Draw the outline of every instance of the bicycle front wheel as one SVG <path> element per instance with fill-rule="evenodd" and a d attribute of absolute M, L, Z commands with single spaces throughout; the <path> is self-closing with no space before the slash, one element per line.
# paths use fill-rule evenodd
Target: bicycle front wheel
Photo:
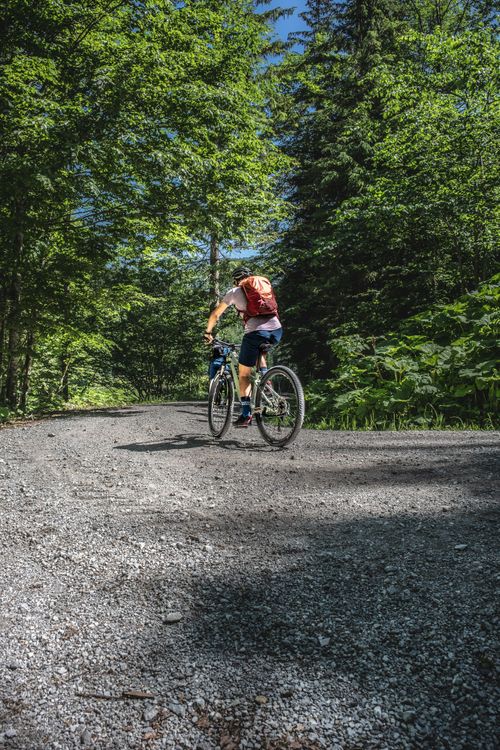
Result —
<path fill-rule="evenodd" d="M 210 386 L 208 404 L 208 418 L 210 431 L 215 438 L 222 438 L 230 427 L 233 410 L 234 398 L 234 388 L 232 380 L 224 373 L 217 373 Z"/>
<path fill-rule="evenodd" d="M 279 447 L 283 447 L 293 442 L 296 438 L 304 420 L 305 408 L 303 391 L 300 381 L 293 371 L 286 367 L 279 365 L 268 370 L 256 393 L 256 403 L 255 414 L 257 425 L 265 441 L 271 445 Z"/>

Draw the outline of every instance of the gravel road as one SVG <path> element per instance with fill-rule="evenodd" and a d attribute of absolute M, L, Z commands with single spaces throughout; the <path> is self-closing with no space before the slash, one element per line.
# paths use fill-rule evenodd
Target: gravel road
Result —
<path fill-rule="evenodd" d="M 204 404 L 186 403 L 84 412 L 0 430 L 0 747 L 15 750 L 163 748 L 277 750 L 443 748 L 452 750 L 500 747 L 497 734 L 498 567 L 498 432 L 349 433 L 303 431 L 292 449 L 278 451 L 264 445 L 256 429 L 233 431 L 218 444 L 208 436 Z"/>

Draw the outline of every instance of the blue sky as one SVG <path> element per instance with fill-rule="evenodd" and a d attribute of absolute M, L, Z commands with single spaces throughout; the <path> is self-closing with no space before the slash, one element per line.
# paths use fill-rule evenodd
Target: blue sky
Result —
<path fill-rule="evenodd" d="M 295 7 L 296 9 L 293 15 L 287 18 L 282 19 L 276 23 L 276 33 L 282 38 L 286 40 L 288 33 L 303 30 L 306 28 L 304 21 L 299 16 L 300 13 L 306 10 L 306 0 L 273 0 L 267 7 L 272 8 L 282 7 L 280 8 L 288 8 Z"/>

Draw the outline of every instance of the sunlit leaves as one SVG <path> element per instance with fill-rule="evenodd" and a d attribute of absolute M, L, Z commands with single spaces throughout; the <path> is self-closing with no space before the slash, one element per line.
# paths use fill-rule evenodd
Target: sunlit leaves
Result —
<path fill-rule="evenodd" d="M 463 420 L 480 424 L 490 424 L 497 418 L 500 393 L 500 373 L 498 367 L 500 348 L 500 276 L 496 278 L 452 304 L 433 308 L 405 322 L 401 331 L 375 340 L 364 340 L 358 336 L 342 336 L 330 342 L 340 362 L 332 380 L 313 384 L 310 391 L 310 402 L 313 420 L 329 420 L 332 425 L 351 424 L 378 426 L 398 425 L 441 426 Z M 463 334 L 456 339 L 457 330 Z"/>

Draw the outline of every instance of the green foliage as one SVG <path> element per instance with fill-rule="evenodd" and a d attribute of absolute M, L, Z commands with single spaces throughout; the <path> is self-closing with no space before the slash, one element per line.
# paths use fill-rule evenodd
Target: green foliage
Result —
<path fill-rule="evenodd" d="M 99 386 L 90 386 L 81 392 L 75 395 L 70 402 L 65 405 L 66 409 L 95 407 L 97 408 L 118 407 L 132 404 L 137 401 L 137 397 L 132 390 L 125 386 L 113 385 L 103 385 Z"/>
<path fill-rule="evenodd" d="M 128 377 L 138 384 L 147 365 L 132 354 L 160 331 L 166 352 L 161 358 L 168 373 L 148 375 L 147 393 L 153 388 L 151 379 L 176 382 L 189 368 L 200 351 L 179 340 L 183 316 L 192 317 L 183 335 L 198 338 L 192 318 L 206 316 L 209 299 L 202 269 L 198 274 L 196 288 L 204 289 L 205 303 L 187 310 L 192 273 L 179 281 L 169 305 L 132 280 L 132 289 L 116 273 L 116 267 L 158 261 L 158 277 L 162 280 L 161 258 L 195 256 L 211 236 L 221 243 L 254 239 L 270 221 L 283 217 L 283 201 L 274 188 L 286 159 L 272 139 L 267 103 L 275 84 L 261 75 L 260 62 L 270 39 L 270 25 L 249 0 L 188 0 L 182 4 L 164 0 L 130 0 L 97 9 L 83 0 L 70 3 L 8 0 L 3 4 L 0 43 L 0 403 L 15 409 L 47 408 L 72 399 L 94 379 L 114 378 L 113 369 L 127 367 L 116 352 L 127 343 L 130 362 Z M 135 326 L 135 333 L 122 331 L 115 321 Z"/>
<path fill-rule="evenodd" d="M 206 368 L 203 361 L 204 350 L 200 332 L 206 314 L 206 290 L 195 264 L 188 258 L 165 258 L 157 255 L 150 257 L 148 262 L 130 263 L 114 270 L 118 277 L 133 282 L 140 293 L 140 303 L 123 312 L 108 328 L 108 333 L 113 342 L 110 369 L 113 377 L 127 383 L 138 399 L 172 399 L 191 392 L 194 396 L 198 395 L 200 382 L 206 377 Z"/>
<path fill-rule="evenodd" d="M 437 306 L 406 321 L 398 332 L 379 338 L 364 338 L 358 335 L 333 337 L 330 343 L 339 363 L 331 379 L 312 383 L 307 393 L 310 422 L 335 426 L 369 426 L 377 430 L 388 426 L 438 427 L 469 424 L 491 426 L 497 418 L 500 393 L 500 374 L 498 369 L 500 336 L 500 276 L 496 276 L 488 283 L 481 285 L 477 291 L 466 294 L 453 304 Z"/>
<path fill-rule="evenodd" d="M 200 341 L 206 316 L 231 268 L 226 252 L 252 244 L 268 247 L 261 266 L 274 272 L 286 335 L 279 353 L 307 379 L 327 378 L 311 387 L 310 401 L 315 419 L 358 420 L 368 424 L 444 424 L 457 417 L 485 423 L 497 392 L 491 340 L 495 312 L 476 309 L 484 289 L 446 305 L 495 273 L 498 214 L 498 43 L 491 2 L 370 0 L 308 0 L 302 51 L 289 53 L 281 64 L 266 66 L 266 53 L 277 50 L 271 24 L 285 10 L 257 10 L 269 0 L 129 0 L 109 5 L 85 2 L 4 0 L 0 40 L 0 417 L 76 404 L 115 404 L 124 399 L 167 399 L 205 394 L 207 354 Z M 241 336 L 241 326 L 228 314 L 218 332 L 231 340 Z"/>
<path fill-rule="evenodd" d="M 380 335 L 399 326 L 400 321 L 436 303 L 447 303 L 491 276 L 497 270 L 498 192 L 498 38 L 486 4 L 451 2 L 444 5 L 433 0 L 405 3 L 376 0 L 368 4 L 351 0 L 344 3 L 321 2 L 322 15 L 310 14 L 311 29 L 303 54 L 292 54 L 284 66 L 282 85 L 285 93 L 279 115 L 285 148 L 296 161 L 288 180 L 289 196 L 297 211 L 280 241 L 272 250 L 273 261 L 285 269 L 280 290 L 286 330 L 291 333 L 287 354 L 305 380 L 328 376 L 336 360 L 324 333 L 334 325 L 365 335 Z"/>

